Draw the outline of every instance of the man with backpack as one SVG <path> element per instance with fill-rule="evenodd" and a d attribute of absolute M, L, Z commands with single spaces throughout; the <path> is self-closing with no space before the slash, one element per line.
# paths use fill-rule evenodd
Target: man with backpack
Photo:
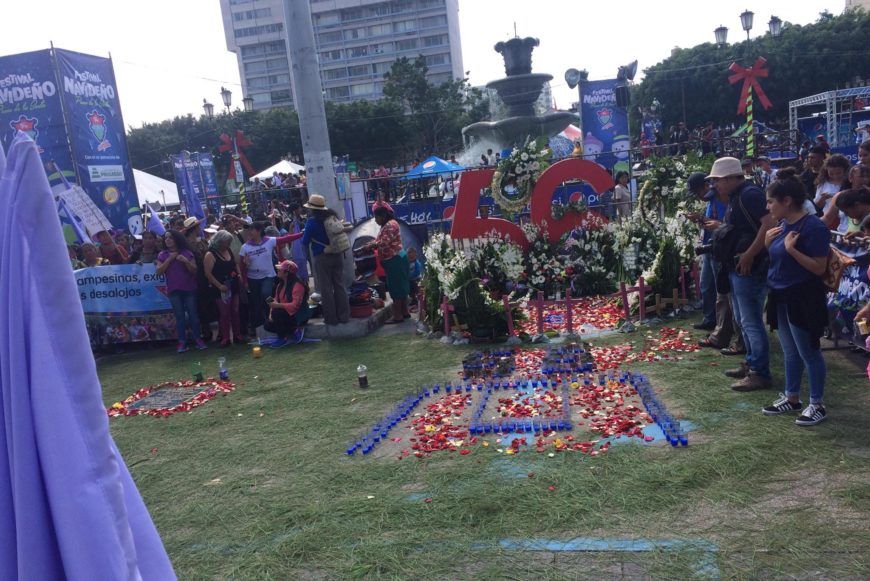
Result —
<path fill-rule="evenodd" d="M 749 391 L 771 387 L 771 376 L 769 366 L 769 342 L 763 319 L 764 304 L 767 292 L 767 254 L 764 242 L 766 232 L 772 225 L 772 219 L 768 213 L 765 193 L 755 184 L 745 179 L 740 160 L 732 157 L 722 157 L 715 162 L 707 179 L 711 181 L 720 196 L 729 200 L 723 223 L 733 230 L 731 238 L 733 246 L 728 251 L 729 256 L 723 261 L 731 291 L 731 300 L 735 318 L 740 323 L 747 351 L 745 360 L 738 369 L 728 371 L 725 375 L 739 380 L 730 387 L 736 391 Z"/>
<path fill-rule="evenodd" d="M 350 314 L 349 299 L 344 279 L 345 263 L 348 258 L 350 243 L 347 234 L 353 227 L 349 224 L 343 222 L 333 210 L 327 208 L 324 197 L 313 193 L 304 207 L 311 210 L 311 216 L 306 222 L 302 238 L 302 244 L 309 249 L 314 269 L 315 283 L 321 295 L 321 305 L 325 324 L 332 325 L 349 322 Z"/>

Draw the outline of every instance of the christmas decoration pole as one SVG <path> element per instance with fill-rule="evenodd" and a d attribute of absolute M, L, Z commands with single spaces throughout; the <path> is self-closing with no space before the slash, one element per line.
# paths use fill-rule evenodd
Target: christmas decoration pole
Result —
<path fill-rule="evenodd" d="M 751 84 L 747 93 L 746 104 L 746 119 L 747 127 L 746 150 L 746 157 L 754 157 L 755 144 L 754 135 L 753 108 L 753 92 Z"/>

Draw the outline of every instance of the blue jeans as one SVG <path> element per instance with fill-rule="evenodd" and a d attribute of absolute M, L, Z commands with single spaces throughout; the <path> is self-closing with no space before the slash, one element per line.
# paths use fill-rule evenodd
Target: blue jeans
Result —
<path fill-rule="evenodd" d="M 176 322 L 176 329 L 178 341 L 186 343 L 186 336 L 185 315 L 194 340 L 199 339 L 201 332 L 201 327 L 197 312 L 196 291 L 186 291 L 176 290 L 169 293 L 169 299 L 173 309 Z"/>
<path fill-rule="evenodd" d="M 804 366 L 808 372 L 810 396 L 810 403 L 821 404 L 823 400 L 826 371 L 826 365 L 820 347 L 812 347 L 810 337 L 806 330 L 797 327 L 789 322 L 786 305 L 780 303 L 777 307 L 778 328 L 777 333 L 783 350 L 785 369 L 785 394 L 791 396 L 799 396 Z"/>
<path fill-rule="evenodd" d="M 769 344 L 767 332 L 764 326 L 763 315 L 767 289 L 767 271 L 762 269 L 762 272 L 748 276 L 740 276 L 735 272 L 729 272 L 729 278 L 731 289 L 731 301 L 735 320 L 740 324 L 747 351 L 746 360 L 750 370 L 763 377 L 770 377 L 769 360 Z"/>
<path fill-rule="evenodd" d="M 702 300 L 702 308 L 703 316 L 702 323 L 706 325 L 714 325 L 716 322 L 716 306 L 717 294 L 714 273 L 714 262 L 711 254 L 703 254 L 701 258 L 700 289 Z"/>
<path fill-rule="evenodd" d="M 250 295 L 250 299 L 249 303 L 251 324 L 255 331 L 257 327 L 264 325 L 267 316 L 267 306 L 266 301 L 272 294 L 274 278 L 256 279 L 249 278 L 248 281 Z"/>

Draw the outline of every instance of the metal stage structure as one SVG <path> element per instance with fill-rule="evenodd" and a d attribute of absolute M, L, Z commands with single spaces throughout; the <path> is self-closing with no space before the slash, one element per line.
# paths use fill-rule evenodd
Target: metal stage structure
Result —
<path fill-rule="evenodd" d="M 834 90 L 794 100 L 789 102 L 789 126 L 791 131 L 799 131 L 799 121 L 804 119 L 824 117 L 826 128 L 825 134 L 827 142 L 833 147 L 843 147 L 853 145 L 854 141 L 852 132 L 858 116 L 862 119 L 870 118 L 870 86 L 858 87 Z"/>

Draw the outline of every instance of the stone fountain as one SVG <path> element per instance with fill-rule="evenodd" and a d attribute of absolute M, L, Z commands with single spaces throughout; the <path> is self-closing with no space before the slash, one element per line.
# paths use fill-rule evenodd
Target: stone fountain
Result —
<path fill-rule="evenodd" d="M 548 137 L 558 134 L 578 118 L 575 114 L 566 112 L 555 112 L 539 116 L 535 115 L 534 106 L 542 91 L 544 84 L 553 79 L 552 75 L 532 72 L 532 52 L 539 44 L 539 40 L 531 37 L 523 38 L 516 37 L 504 42 L 499 42 L 493 48 L 503 56 L 507 77 L 489 82 L 486 86 L 495 90 L 507 107 L 509 116 L 501 120 L 474 123 L 463 128 L 463 136 L 497 144 L 501 147 L 509 147 L 522 144 L 529 136 L 533 139 L 543 136 Z"/>

